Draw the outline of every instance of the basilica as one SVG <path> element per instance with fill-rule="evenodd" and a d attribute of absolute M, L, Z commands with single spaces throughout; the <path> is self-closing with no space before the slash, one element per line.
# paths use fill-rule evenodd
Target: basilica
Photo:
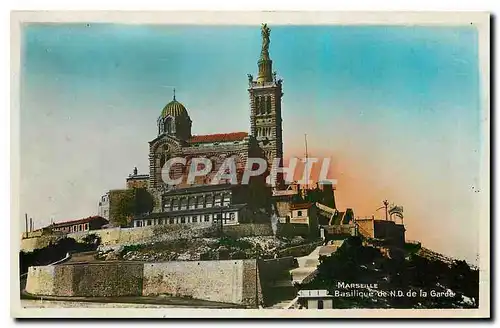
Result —
<path fill-rule="evenodd" d="M 272 72 L 272 61 L 269 55 L 270 30 L 265 23 L 262 27 L 262 47 L 258 64 L 258 75 L 255 80 L 252 75 L 248 74 L 248 92 L 250 100 L 250 132 L 238 132 L 203 135 L 193 135 L 192 130 L 192 121 L 186 108 L 174 95 L 173 100 L 164 107 L 157 121 L 157 136 L 149 144 L 149 188 L 154 191 L 167 189 L 171 188 L 162 181 L 162 168 L 167 160 L 174 157 L 181 157 L 186 159 L 186 165 L 173 168 L 171 174 L 173 179 L 184 176 L 190 165 L 190 160 L 195 157 L 206 157 L 212 162 L 212 173 L 205 177 L 199 177 L 194 184 L 199 185 L 210 184 L 214 175 L 227 157 L 234 157 L 238 174 L 240 178 L 248 157 L 259 157 L 267 159 L 269 168 L 275 158 L 282 158 L 283 154 L 281 103 L 282 94 L 282 80 L 276 79 L 276 72 Z"/>
<path fill-rule="evenodd" d="M 149 142 L 149 175 L 139 175 L 136 170 L 127 179 L 127 189 L 145 186 L 155 200 L 153 211 L 136 216 L 132 222 L 135 227 L 160 224 L 210 222 L 223 219 L 225 224 L 237 224 L 247 221 L 256 222 L 256 208 L 265 209 L 272 192 L 265 182 L 265 175 L 251 178 L 249 185 L 232 185 L 226 180 L 217 181 L 216 185 L 211 182 L 225 160 L 230 157 L 235 160 L 238 183 L 241 178 L 249 157 L 266 159 L 269 169 L 277 158 L 282 159 L 283 153 L 281 102 L 282 96 L 282 81 L 272 69 L 272 61 L 269 54 L 270 28 L 264 23 L 261 28 L 262 45 L 258 62 L 258 74 L 256 78 L 248 74 L 248 89 L 250 112 L 250 132 L 238 131 L 230 133 L 218 133 L 206 135 L 197 135 L 193 133 L 193 122 L 186 107 L 176 97 L 174 92 L 173 98 L 162 110 L 156 122 L 156 137 Z M 211 172 L 188 183 L 187 176 L 193 158 L 208 158 L 212 164 Z M 169 177 L 174 180 L 181 178 L 182 184 L 168 185 L 162 180 L 162 170 L 169 159 L 180 157 L 186 160 L 186 165 L 176 164 L 171 167 Z"/>

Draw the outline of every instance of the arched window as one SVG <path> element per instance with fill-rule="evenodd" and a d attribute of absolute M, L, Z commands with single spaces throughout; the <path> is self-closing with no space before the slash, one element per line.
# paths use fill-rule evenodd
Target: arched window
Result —
<path fill-rule="evenodd" d="M 164 132 L 164 127 L 163 120 L 160 120 L 158 123 L 158 129 L 159 129 L 158 133 L 161 134 Z"/>
<path fill-rule="evenodd" d="M 160 158 L 160 169 L 162 169 L 166 161 L 165 155 L 163 153 Z"/>
<path fill-rule="evenodd" d="M 173 132 L 173 121 L 171 117 L 168 117 L 165 121 L 165 128 L 164 128 L 166 133 L 168 134 L 172 134 Z"/>
<path fill-rule="evenodd" d="M 260 99 L 261 101 L 260 97 L 256 97 L 255 100 L 255 109 L 256 115 L 259 115 L 260 113 L 260 101 L 261 103 Z"/>
<path fill-rule="evenodd" d="M 271 96 L 267 96 L 269 97 L 266 97 L 266 109 L 267 109 L 266 111 L 268 114 L 271 113 Z"/>

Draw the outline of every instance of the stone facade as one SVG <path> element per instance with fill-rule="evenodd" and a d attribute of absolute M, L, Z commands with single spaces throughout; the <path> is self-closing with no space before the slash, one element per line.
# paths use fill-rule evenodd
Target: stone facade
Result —
<path fill-rule="evenodd" d="M 192 135 L 192 121 L 186 107 L 177 100 L 174 93 L 173 100 L 164 107 L 157 121 L 158 131 L 157 137 L 149 142 L 149 188 L 159 199 L 164 192 L 172 187 L 173 183 L 169 184 L 164 177 L 168 174 L 171 180 L 181 179 L 181 184 L 176 187 L 211 184 L 225 159 L 230 158 L 235 159 L 238 182 L 240 180 L 249 157 L 254 157 L 266 159 L 270 165 L 275 158 L 283 158 L 281 102 L 282 94 L 282 80 L 278 80 L 272 70 L 272 61 L 269 56 L 268 48 L 269 44 L 269 30 L 267 30 L 267 47 L 263 46 L 258 64 L 259 70 L 259 77 L 255 80 L 249 74 L 250 120 L 251 126 L 250 133 L 244 132 L 223 133 L 206 135 Z M 206 176 L 198 177 L 193 181 L 186 181 L 192 158 L 201 157 L 209 159 L 212 165 L 210 173 Z M 187 160 L 185 164 L 178 163 L 173 165 L 168 172 L 161 172 L 168 160 L 177 157 Z M 230 181 L 216 181 L 216 183 L 226 183 Z M 163 211 L 160 207 L 155 211 Z"/>
<path fill-rule="evenodd" d="M 143 189 L 147 189 L 149 185 L 149 175 L 145 174 L 140 175 L 136 174 L 135 175 L 131 175 L 126 179 L 126 183 L 127 189 L 132 189 L 136 188 Z"/>
<path fill-rule="evenodd" d="M 191 223 L 209 223 L 222 221 L 222 225 L 232 225 L 250 222 L 259 222 L 259 216 L 252 213 L 251 209 L 256 207 L 257 201 L 251 195 L 250 186 L 244 185 L 218 184 L 216 185 L 208 185 L 196 186 L 188 188 L 173 189 L 164 193 L 160 201 L 162 211 L 148 214 L 143 216 L 139 216 L 134 219 L 134 227 L 157 225 Z"/>
<path fill-rule="evenodd" d="M 248 75 L 249 79 L 249 86 L 248 90 L 250 99 L 250 105 L 251 113 L 250 117 L 251 133 L 258 140 L 259 145 L 262 149 L 269 164 L 272 164 L 275 158 L 283 158 L 282 122 L 281 105 L 281 100 L 283 95 L 282 88 L 282 80 L 276 78 L 276 73 L 272 69 L 272 61 L 270 58 L 268 49 L 270 41 L 270 30 L 267 25 L 263 25 L 262 30 L 263 43 L 260 57 L 258 63 L 258 78 L 254 80 L 252 75 Z"/>
<path fill-rule="evenodd" d="M 109 197 L 109 193 L 108 191 L 105 195 L 101 196 L 101 198 L 98 205 L 98 215 L 108 220 L 109 220 L 110 214 L 110 206 Z"/>

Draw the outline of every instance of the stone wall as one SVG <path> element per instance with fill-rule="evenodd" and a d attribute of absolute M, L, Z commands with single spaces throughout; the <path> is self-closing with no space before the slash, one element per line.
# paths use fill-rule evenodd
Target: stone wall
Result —
<path fill-rule="evenodd" d="M 35 295 L 56 296 L 84 296 L 88 297 L 121 296 L 136 296 L 142 294 L 143 263 L 113 263 L 91 264 L 75 264 L 29 267 L 28 276 L 26 287 L 27 292 Z"/>
<path fill-rule="evenodd" d="M 54 244 L 60 239 L 64 237 L 63 235 L 44 235 L 42 236 L 29 238 L 21 239 L 20 248 L 21 251 L 27 252 L 31 252 L 31 251 L 49 246 L 50 244 Z"/>
<path fill-rule="evenodd" d="M 268 285 L 270 281 L 286 275 L 293 260 L 292 258 L 260 261 L 258 265 L 256 260 L 194 261 L 179 261 L 155 263 L 123 262 L 116 262 L 92 264 L 65 264 L 53 266 L 29 267 L 26 287 L 26 291 L 31 294 L 43 296 L 83 296 L 90 297 L 113 296 L 137 296 L 168 295 L 229 303 L 246 305 L 254 307 L 264 302 L 264 298 L 262 284 Z"/>
<path fill-rule="evenodd" d="M 356 222 L 358 226 L 359 233 L 365 237 L 368 238 L 374 238 L 374 221 L 371 217 L 367 219 L 356 219 Z"/>
<path fill-rule="evenodd" d="M 87 234 L 95 234 L 101 238 L 101 244 L 105 246 L 122 245 L 128 245 L 173 240 L 187 238 L 185 239 L 205 237 L 214 234 L 217 228 L 208 223 L 197 223 L 195 224 L 175 224 L 151 226 L 131 228 L 114 228 L 90 231 L 86 232 L 68 234 L 68 237 L 73 238 L 78 241 L 82 240 Z"/>
<path fill-rule="evenodd" d="M 29 267 L 28 272 L 28 277 L 26 283 L 26 290 L 30 293 L 38 295 L 54 295 L 55 271 L 56 266 L 38 266 L 36 267 Z"/>
<path fill-rule="evenodd" d="M 277 228 L 277 236 L 283 237 L 287 237 L 300 236 L 307 238 L 310 236 L 311 232 L 309 227 L 307 224 L 285 223 L 278 223 Z"/>
<path fill-rule="evenodd" d="M 224 226 L 223 229 L 224 234 L 234 238 L 238 238 L 250 236 L 272 236 L 273 232 L 272 227 L 270 223 L 262 224 L 255 224 L 249 223 L 247 224 L 242 224 L 229 226 Z"/>
<path fill-rule="evenodd" d="M 146 243 L 150 243 L 173 240 L 198 238 L 214 236 L 219 233 L 218 226 L 210 223 L 195 223 L 193 224 L 172 224 L 130 228 L 114 228 L 77 232 L 60 236 L 52 235 L 30 238 L 21 240 L 21 250 L 26 251 L 33 251 L 34 249 L 46 247 L 51 243 L 55 243 L 61 238 L 65 237 L 72 238 L 81 243 L 87 235 L 94 234 L 101 238 L 101 245 L 106 246 L 122 246 Z M 250 224 L 228 225 L 223 228 L 225 234 L 234 238 L 239 238 L 249 236 L 268 236 L 273 235 L 271 224 Z"/>
<path fill-rule="evenodd" d="M 280 257 L 301 257 L 309 254 L 317 247 L 322 245 L 324 241 L 316 241 L 311 243 L 310 243 L 291 247 L 283 249 L 277 252 Z"/>
<path fill-rule="evenodd" d="M 146 296 L 164 294 L 175 296 L 188 297 L 228 303 L 243 304 L 252 300 L 250 299 L 243 300 L 244 282 L 244 272 L 245 268 L 243 260 L 231 261 L 170 262 L 144 264 L 144 280 L 143 295 Z"/>

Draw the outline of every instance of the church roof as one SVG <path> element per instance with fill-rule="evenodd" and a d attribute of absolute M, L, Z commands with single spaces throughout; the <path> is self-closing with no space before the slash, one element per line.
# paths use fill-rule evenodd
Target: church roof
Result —
<path fill-rule="evenodd" d="M 231 133 L 218 134 L 200 135 L 195 135 L 191 137 L 188 141 L 190 143 L 205 143 L 222 142 L 241 141 L 245 139 L 248 135 L 248 133 L 246 132 L 235 132 Z"/>

